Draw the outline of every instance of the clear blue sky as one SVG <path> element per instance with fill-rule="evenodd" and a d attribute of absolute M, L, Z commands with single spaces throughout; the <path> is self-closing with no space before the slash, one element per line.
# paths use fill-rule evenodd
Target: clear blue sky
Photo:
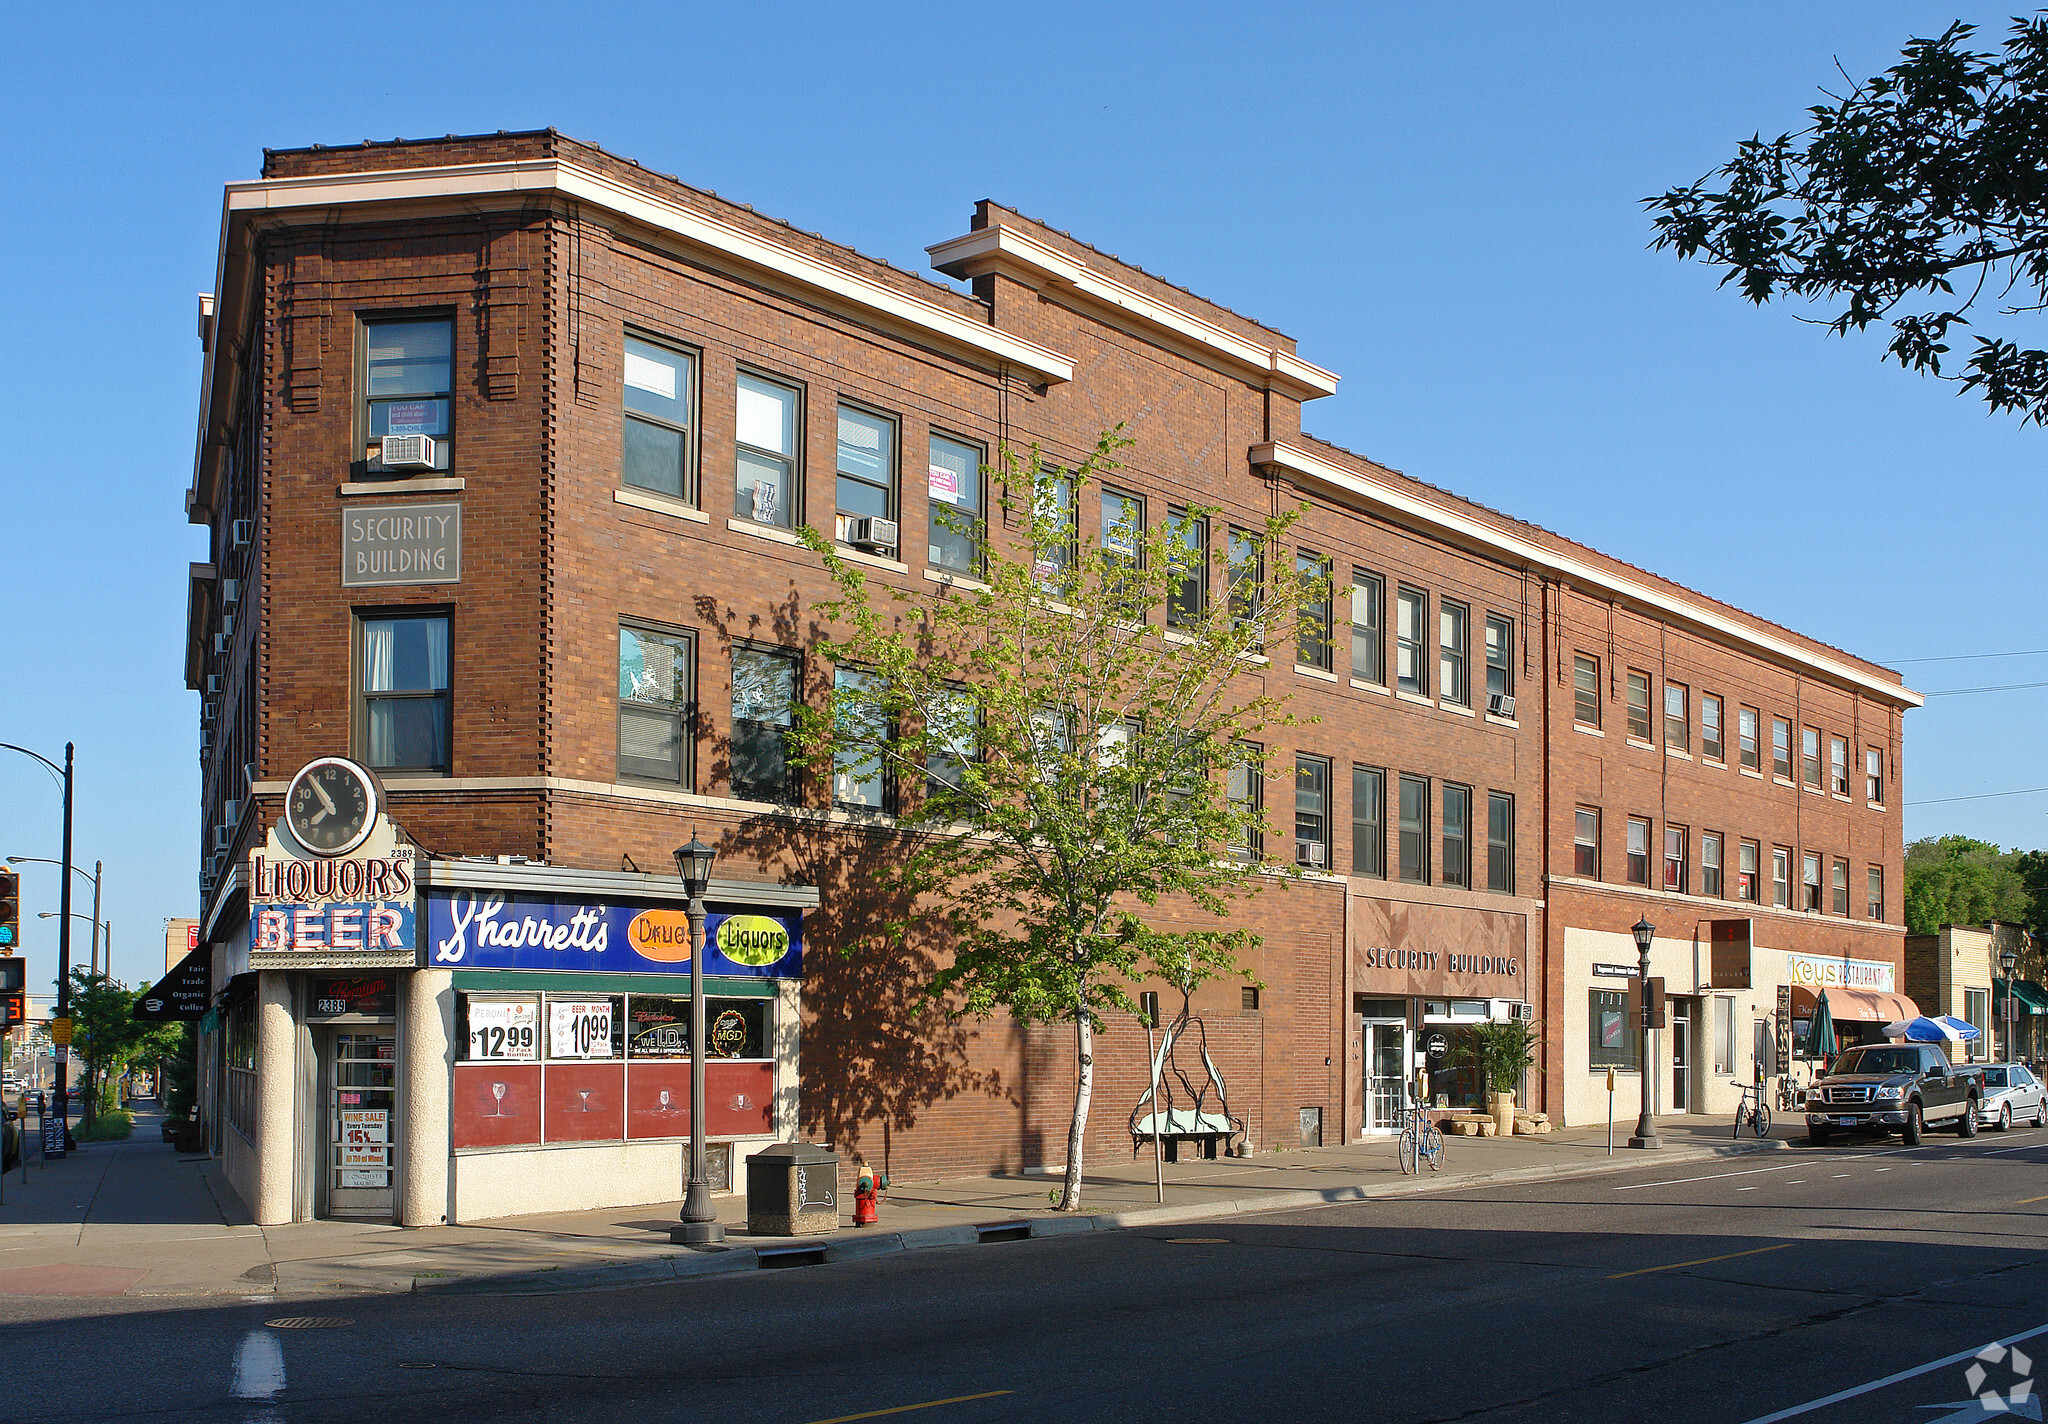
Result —
<path fill-rule="evenodd" d="M 1748 133 L 1796 127 L 1837 60 L 1857 76 L 1888 66 L 1905 40 L 1962 15 L 2002 33 L 2003 9 L 1859 2 L 1797 5 L 934 5 L 50 6 L 15 9 L 1 58 L 15 215 L 0 231 L 12 339 L 0 344 L 5 519 L 0 519 L 0 741 L 79 749 L 78 859 L 106 861 L 119 976 L 134 982 L 159 969 L 162 919 L 195 911 L 197 700 L 181 685 L 185 566 L 205 545 L 184 520 L 199 367 L 193 294 L 211 286 L 223 181 L 257 177 L 262 148 L 550 126 L 920 271 L 926 245 L 965 230 L 973 200 L 992 196 L 1298 337 L 1303 355 L 1342 374 L 1341 392 L 1308 408 L 1311 431 L 1443 487 L 1521 516 L 1850 650 L 1884 661 L 2048 647 L 2042 622 L 2043 434 L 1877 361 L 1877 340 L 1840 341 L 1716 288 L 1714 274 L 1650 252 L 1640 198 L 1716 167 Z M 1934 699 L 1907 719 L 1907 802 L 2048 785 L 2041 690 Z M 1909 807 L 1908 837 L 1955 832 L 2031 847 L 2048 844 L 2048 795 Z M 32 762 L 0 753 L 0 853 L 57 854 L 57 796 Z M 2048 680 L 2048 657 L 1901 665 L 1922 690 Z M 31 918 L 32 979 L 54 974 L 54 936 Z M 55 872 L 29 867 L 27 911 L 55 907 Z"/>

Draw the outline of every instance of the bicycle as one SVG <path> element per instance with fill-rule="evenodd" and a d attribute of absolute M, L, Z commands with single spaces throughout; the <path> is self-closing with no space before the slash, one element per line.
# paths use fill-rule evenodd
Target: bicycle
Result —
<path fill-rule="evenodd" d="M 1445 1152 L 1445 1138 L 1411 1084 L 1409 1090 L 1409 1105 L 1398 1141 L 1397 1152 L 1400 1167 L 1405 1176 L 1419 1173 L 1422 1158 L 1426 1158 L 1432 1171 L 1441 1171 Z"/>
<path fill-rule="evenodd" d="M 1769 1108 L 1764 1101 L 1764 1089 L 1761 1083 L 1743 1086 L 1731 1136 L 1738 1138 L 1745 1122 L 1750 1124 L 1756 1137 L 1762 1138 L 1768 1135 L 1771 1124 Z"/>

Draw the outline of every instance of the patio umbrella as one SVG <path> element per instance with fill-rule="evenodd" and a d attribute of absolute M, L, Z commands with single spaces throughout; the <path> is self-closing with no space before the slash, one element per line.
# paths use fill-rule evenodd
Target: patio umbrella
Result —
<path fill-rule="evenodd" d="M 1826 991 L 1819 994 L 1811 1015 L 1804 1045 L 1805 1056 L 1809 1058 L 1828 1058 L 1833 1055 L 1835 1044 L 1835 1032 Z"/>
<path fill-rule="evenodd" d="M 1908 1021 L 1886 1025 L 1884 1031 L 1885 1037 L 1914 1042 L 1967 1042 L 1976 1040 L 1981 1034 L 1976 1027 L 1952 1016 L 1944 1015 L 1933 1017 L 1921 1016 Z"/>

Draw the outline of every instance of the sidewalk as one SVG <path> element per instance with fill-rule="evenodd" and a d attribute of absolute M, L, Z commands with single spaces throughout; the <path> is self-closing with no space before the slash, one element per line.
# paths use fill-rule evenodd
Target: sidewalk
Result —
<path fill-rule="evenodd" d="M 1087 1173 L 1081 1216 L 1054 1213 L 1058 1179 L 1031 1175 L 971 1177 L 896 1186 L 883 1201 L 880 1226 L 854 1229 L 849 1214 L 832 1237 L 752 1239 L 746 1235 L 743 1194 L 718 1199 L 732 1249 L 715 1253 L 690 1252 L 667 1241 L 680 1203 L 507 1218 L 477 1224 L 413 1229 L 326 1220 L 266 1228 L 251 1225 L 211 1159 L 182 1156 L 159 1140 L 160 1115 L 143 1109 L 128 1142 L 83 1145 L 71 1157 L 11 1173 L 0 1210 L 0 1291 L 17 1294 L 167 1296 L 441 1291 L 530 1293 L 610 1287 L 758 1267 L 761 1256 L 792 1251 L 828 1261 L 888 1252 L 1193 1219 L 1496 1183 L 1576 1176 L 1784 1148 L 1785 1138 L 1731 1140 L 1726 1120 L 1676 1116 L 1659 1121 L 1665 1147 L 1654 1156 L 1626 1149 L 1627 1128 L 1616 1128 L 1616 1151 L 1607 1156 L 1605 1126 L 1522 1138 L 1451 1138 L 1443 1173 L 1404 1177 L 1395 1162 L 1393 1140 L 1165 1166 L 1165 1204 L 1157 1198 L 1151 1155 L 1098 1162 Z"/>

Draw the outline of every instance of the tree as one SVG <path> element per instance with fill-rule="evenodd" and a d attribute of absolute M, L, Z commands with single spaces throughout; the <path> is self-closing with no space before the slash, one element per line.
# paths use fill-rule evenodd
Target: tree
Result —
<path fill-rule="evenodd" d="M 1118 468 L 1121 426 L 1071 469 L 1048 461 L 1037 446 L 999 451 L 1000 532 L 958 515 L 948 522 L 976 553 L 980 574 L 928 593 L 878 589 L 816 529 L 803 532 L 834 580 L 837 597 L 817 608 L 830 630 L 821 650 L 837 670 L 828 704 L 800 714 L 791 739 L 800 763 L 830 777 L 840 806 L 897 805 L 893 822 L 876 814 L 876 834 L 903 837 L 902 854 L 877 858 L 875 899 L 940 924 L 951 951 L 924 989 L 950 1012 L 984 1018 L 1003 1008 L 1023 1022 L 1072 1026 L 1077 1073 L 1060 1209 L 1079 1210 L 1084 1137 L 1093 1086 L 1093 1042 L 1111 1009 L 1136 1012 L 1129 988 L 1142 975 L 1192 985 L 1236 971 L 1259 937 L 1226 921 L 1234 905 L 1292 867 L 1262 865 L 1261 735 L 1295 721 L 1259 677 L 1267 648 L 1330 638 L 1327 579 L 1282 555 L 1282 541 L 1299 513 L 1279 514 L 1253 531 L 1231 530 L 1219 560 L 1206 537 L 1213 509 L 1148 524 L 1106 492 L 1100 539 L 1077 518 L 1082 493 Z M 907 919 L 881 927 L 892 943 L 911 930 Z M 1206 598 L 1214 574 L 1226 596 Z"/>
<path fill-rule="evenodd" d="M 178 1026 L 139 1022 L 133 1018 L 133 1006 L 139 994 L 104 974 L 95 974 L 86 968 L 72 970 L 71 1014 L 74 1024 L 73 1053 L 86 1060 L 86 1070 L 79 1088 L 83 1099 L 82 1122 L 88 1125 L 97 1117 L 107 1086 L 124 1067 L 176 1051 Z"/>
<path fill-rule="evenodd" d="M 1983 925 L 1992 922 L 2029 923 L 2036 907 L 2020 872 L 2021 854 L 1962 835 L 1917 840 L 1906 847 L 1904 904 L 1908 933 L 1933 934 L 1944 924 Z"/>
<path fill-rule="evenodd" d="M 1767 141 L 1753 135 L 1717 173 L 1643 201 L 1656 214 L 1654 246 L 1727 269 L 1723 277 L 1759 305 L 1779 296 L 1840 305 L 1824 324 L 1838 336 L 1889 320 L 1891 360 L 1976 392 L 1995 411 L 2020 411 L 2027 422 L 2048 423 L 2048 353 L 2003 336 L 1974 334 L 1975 349 L 1959 370 L 1948 364 L 1950 328 L 1966 327 L 1981 297 L 2000 304 L 2005 318 L 2036 314 L 2048 303 L 2048 18 L 2015 19 L 1999 52 L 1979 52 L 1966 47 L 1976 27 L 1958 22 L 1934 39 L 1911 39 L 1898 65 L 1809 110 L 1812 127 Z M 1909 299 L 1932 298 L 1926 310 L 1901 312 Z"/>

